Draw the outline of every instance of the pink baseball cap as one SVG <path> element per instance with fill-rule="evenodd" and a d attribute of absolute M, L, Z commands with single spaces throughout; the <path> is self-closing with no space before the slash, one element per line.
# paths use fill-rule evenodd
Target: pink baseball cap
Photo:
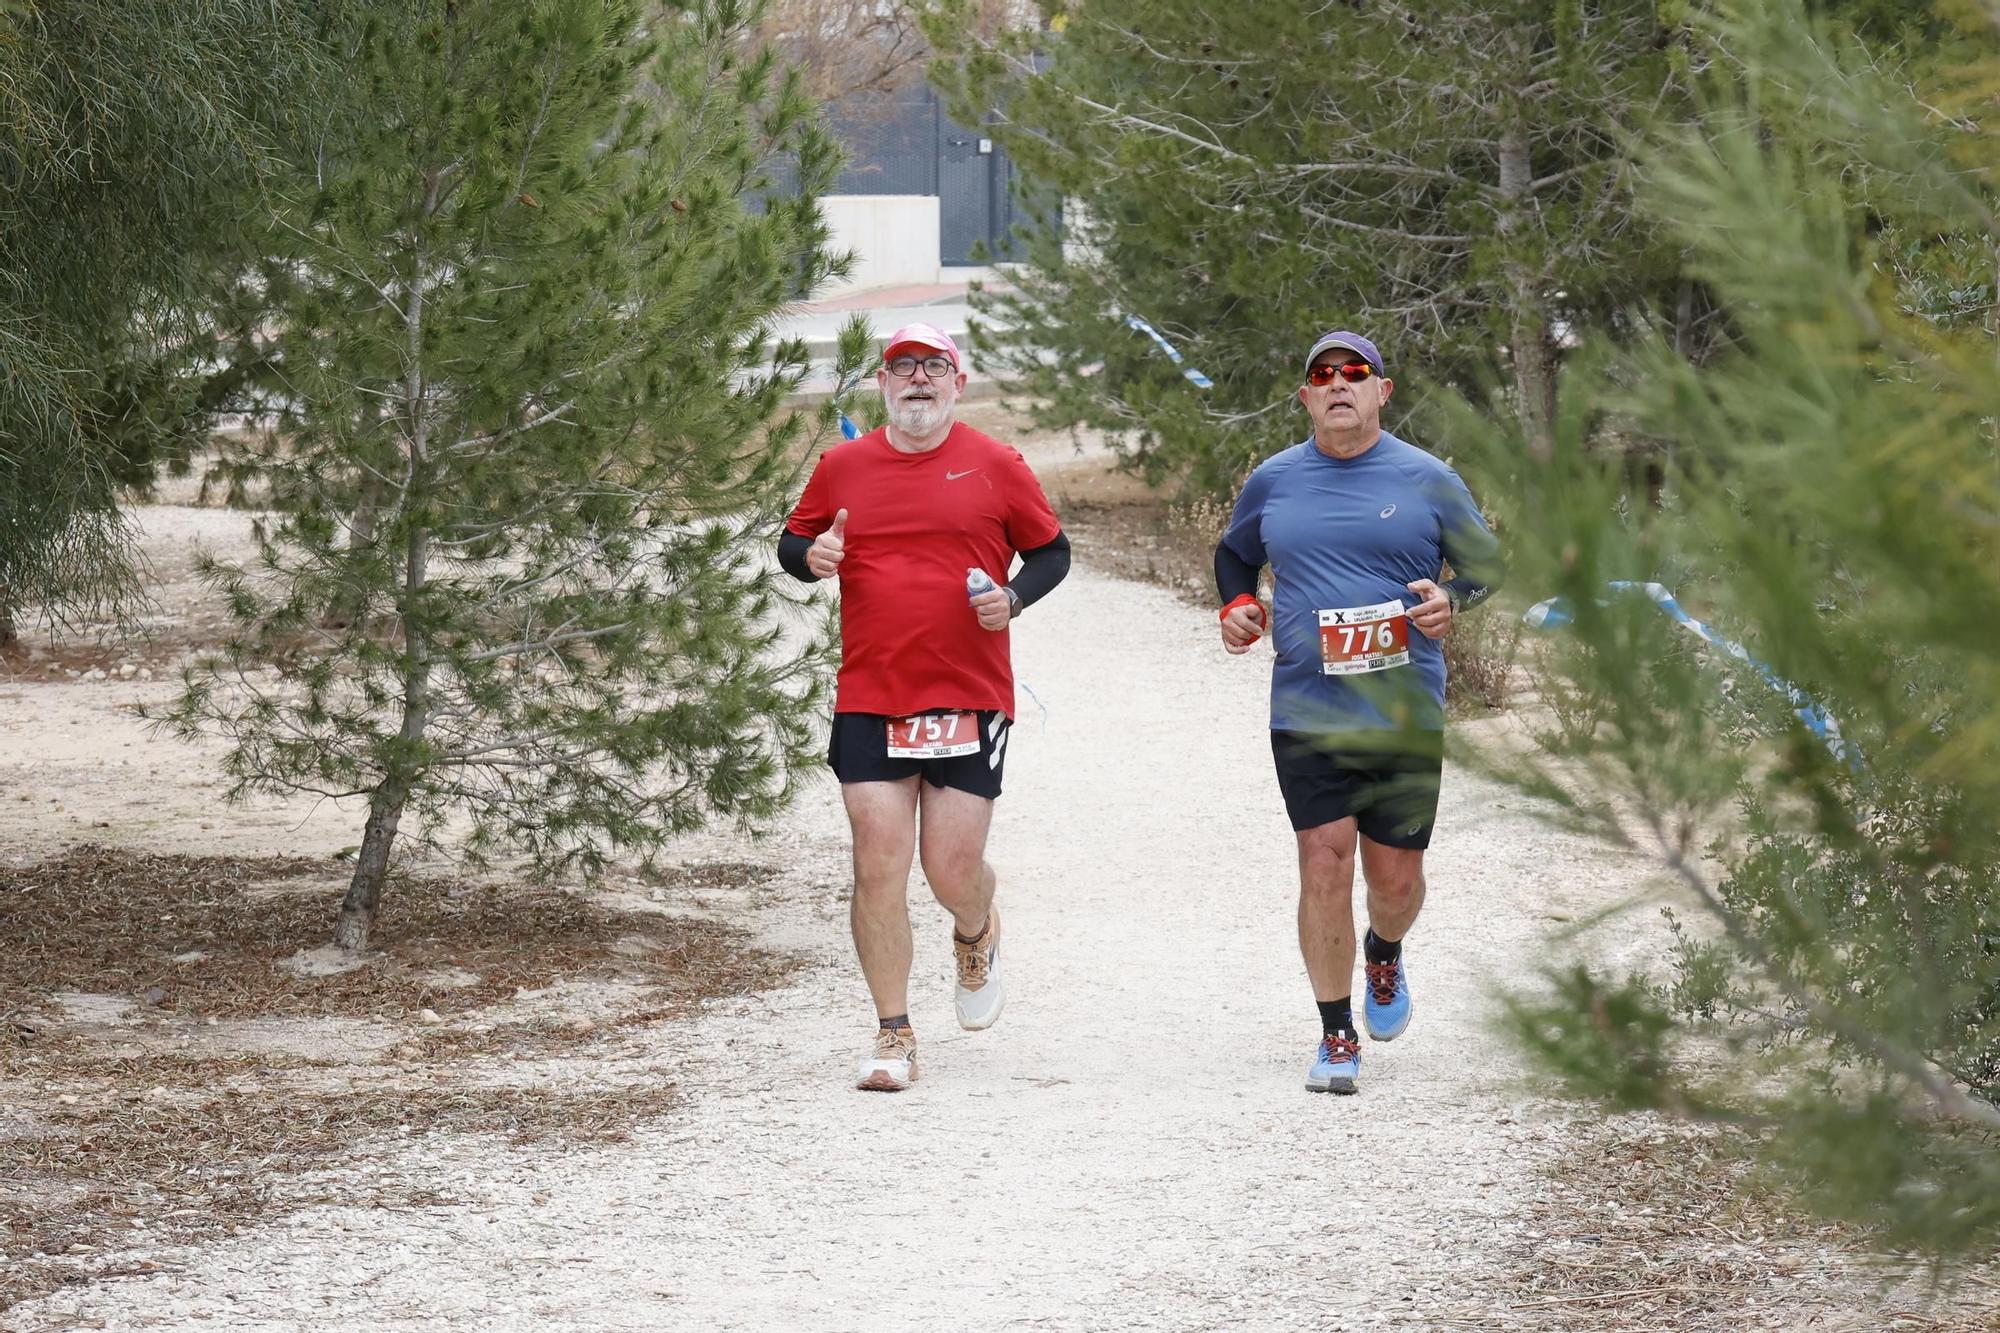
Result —
<path fill-rule="evenodd" d="M 916 322 L 904 326 L 892 333 L 884 345 L 883 358 L 885 364 L 900 347 L 913 346 L 941 352 L 947 355 L 956 370 L 963 372 L 965 368 L 954 340 L 942 330 L 928 323 Z"/>

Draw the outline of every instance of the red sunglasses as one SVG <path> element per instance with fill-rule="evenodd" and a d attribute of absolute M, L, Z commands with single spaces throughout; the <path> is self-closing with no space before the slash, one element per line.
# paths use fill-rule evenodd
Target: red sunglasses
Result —
<path fill-rule="evenodd" d="M 1337 377 L 1351 384 L 1363 383 L 1376 373 L 1372 364 L 1364 361 L 1335 364 L 1322 364 L 1311 366 L 1306 377 L 1308 384 L 1321 387 L 1331 384 Z"/>

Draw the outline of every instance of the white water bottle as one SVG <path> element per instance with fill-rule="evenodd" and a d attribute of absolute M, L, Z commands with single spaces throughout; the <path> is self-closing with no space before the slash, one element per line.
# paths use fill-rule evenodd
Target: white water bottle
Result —
<path fill-rule="evenodd" d="M 983 569 L 978 567 L 968 567 L 966 581 L 968 601 L 984 593 L 994 590 L 997 585 Z"/>

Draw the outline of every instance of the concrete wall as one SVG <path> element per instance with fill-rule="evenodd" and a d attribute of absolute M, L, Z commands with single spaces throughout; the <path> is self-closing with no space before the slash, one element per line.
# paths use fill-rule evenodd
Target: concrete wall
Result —
<path fill-rule="evenodd" d="M 824 297 L 865 289 L 939 283 L 941 246 L 939 200 L 935 195 L 826 195 L 818 201 L 832 231 L 834 248 L 853 250 L 856 262 L 847 281 L 820 294 Z"/>
<path fill-rule="evenodd" d="M 1004 275 L 1006 266 L 947 266 L 942 264 L 939 199 L 935 196 L 891 195 L 826 195 L 819 202 L 832 232 L 833 247 L 854 251 L 855 265 L 847 282 L 829 285 L 815 296 L 823 301 L 873 289 L 989 281 Z"/>

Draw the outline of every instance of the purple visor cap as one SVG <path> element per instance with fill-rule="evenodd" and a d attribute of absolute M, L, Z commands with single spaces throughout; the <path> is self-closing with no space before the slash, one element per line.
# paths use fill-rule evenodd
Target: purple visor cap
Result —
<path fill-rule="evenodd" d="M 1322 334 L 1312 345 L 1305 362 L 1305 368 L 1309 371 L 1313 363 L 1321 353 L 1331 348 L 1337 348 L 1353 352 L 1363 357 L 1373 368 L 1377 374 L 1387 376 L 1378 348 L 1371 340 L 1352 332 L 1336 330 Z"/>

